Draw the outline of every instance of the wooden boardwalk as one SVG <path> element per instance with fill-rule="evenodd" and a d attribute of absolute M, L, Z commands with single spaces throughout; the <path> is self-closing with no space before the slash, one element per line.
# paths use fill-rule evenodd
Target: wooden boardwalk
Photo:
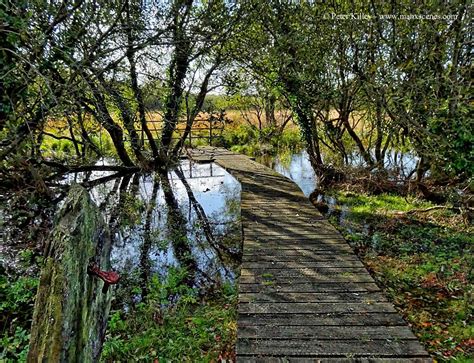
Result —
<path fill-rule="evenodd" d="M 207 147 L 188 151 L 189 157 L 198 162 L 216 162 L 239 180 L 242 186 L 241 207 L 243 234 L 243 257 L 239 288 L 237 362 L 427 362 L 432 361 L 404 321 L 384 295 L 358 258 L 336 229 L 324 219 L 292 181 L 243 155 L 233 153 L 224 149 Z"/>

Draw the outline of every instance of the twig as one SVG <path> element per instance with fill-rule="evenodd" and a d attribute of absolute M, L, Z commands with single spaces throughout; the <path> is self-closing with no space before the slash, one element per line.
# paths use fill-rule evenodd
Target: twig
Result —
<path fill-rule="evenodd" d="M 447 206 L 434 206 L 424 209 L 413 209 L 404 213 L 405 214 L 425 213 L 430 211 L 442 209 L 451 210 L 461 211 L 461 208 L 452 206 L 451 207 Z M 472 210 L 473 210 L 473 208 L 467 208 L 465 209 Z"/>

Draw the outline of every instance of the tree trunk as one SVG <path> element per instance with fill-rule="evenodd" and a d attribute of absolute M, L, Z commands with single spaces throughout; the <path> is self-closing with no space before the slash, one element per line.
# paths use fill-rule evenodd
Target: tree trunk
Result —
<path fill-rule="evenodd" d="M 193 2 L 188 0 L 183 3 L 185 8 L 184 13 L 181 17 L 177 8 L 174 14 L 173 33 L 173 43 L 174 49 L 173 58 L 170 66 L 168 83 L 169 91 L 165 106 L 165 111 L 163 119 L 164 122 L 161 139 L 161 156 L 164 161 L 169 159 L 168 152 L 172 141 L 172 137 L 178 123 L 180 106 L 183 93 L 183 83 L 185 79 L 190 60 L 191 42 L 186 33 L 184 28 L 184 24 L 187 19 Z"/>
<path fill-rule="evenodd" d="M 295 110 L 300 128 L 302 131 L 303 137 L 306 143 L 306 149 L 312 166 L 314 171 L 319 174 L 323 168 L 323 162 L 320 149 L 319 140 L 319 136 L 315 125 L 309 110 L 307 107 L 304 111 L 302 108 L 297 107 Z"/>
<path fill-rule="evenodd" d="M 96 111 L 90 107 L 87 103 L 83 104 L 93 116 L 97 119 L 110 135 L 118 156 L 125 166 L 134 166 L 134 165 L 125 147 L 122 128 L 114 121 L 107 108 L 105 99 L 91 80 L 89 83 L 94 97 L 94 106 L 96 107 Z"/>
<path fill-rule="evenodd" d="M 350 115 L 351 114 L 347 112 L 343 112 L 341 115 L 341 119 L 348 133 L 356 144 L 362 157 L 367 164 L 368 167 L 372 167 L 374 164 L 373 160 L 369 152 L 364 146 L 361 140 L 358 136 L 357 134 L 352 127 L 349 120 Z"/>
<path fill-rule="evenodd" d="M 115 89 L 112 85 L 108 85 L 103 77 L 98 77 L 104 89 L 112 96 L 119 111 L 124 126 L 127 131 L 130 138 L 130 142 L 132 150 L 140 166 L 145 169 L 149 168 L 149 164 L 142 152 L 143 146 L 137 131 L 134 125 L 134 117 L 131 112 L 131 109 L 127 102 L 117 89 Z"/>
<path fill-rule="evenodd" d="M 165 201 L 167 205 L 167 217 L 168 237 L 172 244 L 175 256 L 181 267 L 186 270 L 186 275 L 183 281 L 190 287 L 195 285 L 196 272 L 198 271 L 198 265 L 193 253 L 187 237 L 186 220 L 181 211 L 175 196 L 171 187 L 167 172 L 160 171 L 160 178 Z"/>
<path fill-rule="evenodd" d="M 97 156 L 101 157 L 103 156 L 100 151 L 100 150 L 94 143 L 89 136 L 88 132 L 85 127 L 84 124 L 84 115 L 80 107 L 78 107 L 77 114 L 77 119 L 79 126 L 81 130 L 82 146 L 82 156 L 84 160 L 86 156 L 88 148 L 90 148 Z"/>
<path fill-rule="evenodd" d="M 98 278 L 88 273 L 93 265 L 105 270 L 110 269 L 110 251 L 111 247 L 109 231 L 97 207 L 91 200 L 87 191 L 79 185 L 72 186 L 63 206 L 56 217 L 55 225 L 46 244 L 45 259 L 35 304 L 27 362 L 95 362 L 99 359 L 106 328 L 111 296 L 110 292 Z"/>
<path fill-rule="evenodd" d="M 383 120 L 382 105 L 379 98 L 377 98 L 376 103 L 376 116 L 375 114 L 376 120 L 376 135 L 375 152 L 375 156 L 376 162 L 380 168 L 384 168 L 384 161 L 382 153 L 383 133 L 383 126 L 382 128 Z"/>
<path fill-rule="evenodd" d="M 152 134 L 147 125 L 145 110 L 145 106 L 142 92 L 138 84 L 138 78 L 136 70 L 136 63 L 134 57 L 134 53 L 130 51 L 128 53 L 128 58 L 130 65 L 131 89 L 132 88 L 137 104 L 138 112 L 141 126 L 143 131 L 147 137 L 148 142 L 152 151 L 153 156 L 155 160 L 158 160 L 159 154 L 157 146 Z"/>
<path fill-rule="evenodd" d="M 213 65 L 206 74 L 200 87 L 200 90 L 196 98 L 195 106 L 189 115 L 187 119 L 186 126 L 184 131 L 180 139 L 173 149 L 173 156 L 177 156 L 181 149 L 184 145 L 186 139 L 192 131 L 192 127 L 195 120 L 202 108 L 206 96 L 208 91 L 209 82 L 212 75 L 220 63 L 220 58 L 218 57 Z"/>
<path fill-rule="evenodd" d="M 275 107 L 276 101 L 276 97 L 272 94 L 270 94 L 265 97 L 265 112 L 266 126 L 275 127 L 276 127 Z"/>

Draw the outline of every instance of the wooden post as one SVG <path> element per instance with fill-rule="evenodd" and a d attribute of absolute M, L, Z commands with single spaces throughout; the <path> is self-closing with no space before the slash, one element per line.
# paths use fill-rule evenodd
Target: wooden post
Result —
<path fill-rule="evenodd" d="M 54 227 L 46 244 L 44 264 L 41 271 L 41 276 L 35 303 L 27 362 L 94 362 L 99 360 L 107 323 L 111 294 L 107 284 L 100 280 L 94 273 L 117 280 L 119 276 L 114 273 L 101 271 L 110 269 L 110 255 L 111 243 L 109 231 L 97 207 L 91 200 L 88 192 L 80 185 L 73 185 L 55 219 Z"/>
<path fill-rule="evenodd" d="M 211 120 L 209 120 L 209 145 L 212 146 L 212 127 L 213 121 Z"/>

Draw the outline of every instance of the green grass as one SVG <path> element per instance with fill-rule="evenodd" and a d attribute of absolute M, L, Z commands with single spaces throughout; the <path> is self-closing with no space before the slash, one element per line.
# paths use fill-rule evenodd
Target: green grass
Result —
<path fill-rule="evenodd" d="M 427 208 L 431 206 L 431 203 L 411 197 L 406 197 L 390 194 L 373 195 L 344 193 L 337 193 L 338 204 L 350 206 L 351 212 L 351 219 L 362 219 L 371 217 L 382 214 L 383 215 L 397 211 L 408 211 L 415 208 Z"/>
<path fill-rule="evenodd" d="M 40 149 L 44 157 L 65 160 L 73 159 L 78 157 L 73 144 L 72 141 L 64 139 L 56 139 L 49 136 L 45 136 L 42 141 Z M 109 157 L 116 157 L 115 149 L 110 135 L 105 132 L 99 133 L 92 133 L 88 135 L 92 141 L 98 148 L 103 155 Z M 97 158 L 96 154 L 89 151 L 90 155 L 87 156 Z M 80 140 L 79 136 L 77 139 Z"/>
<path fill-rule="evenodd" d="M 216 361 L 221 358 L 233 358 L 236 333 L 236 290 L 234 286 L 225 284 L 204 299 L 196 289 L 187 287 L 181 283 L 184 276 L 182 271 L 177 270 L 171 273 L 166 280 L 162 281 L 156 276 L 152 278 L 146 299 L 127 312 L 120 310 L 113 311 L 109 320 L 107 336 L 101 360 L 107 362 L 152 361 L 156 359 L 160 361 L 184 361 L 201 362 Z"/>
<path fill-rule="evenodd" d="M 18 277 L 13 277 L 4 275 L 0 275 L 0 320 L 2 329 L 1 333 L 0 344 L 1 349 L 0 354 L 0 362 L 25 362 L 28 349 L 29 339 L 29 333 L 34 302 L 38 282 L 38 278 L 26 276 Z"/>
<path fill-rule="evenodd" d="M 234 348 L 236 336 L 236 317 L 237 291 L 234 285 L 223 283 L 204 295 L 200 289 L 187 287 L 184 282 L 187 273 L 180 269 L 172 269 L 162 282 L 156 274 L 151 278 L 147 297 L 137 304 L 132 301 L 143 294 L 135 280 L 132 284 L 119 288 L 130 290 L 129 293 L 116 294 L 114 303 L 115 307 L 109 315 L 106 338 L 101 359 L 104 362 L 158 361 L 184 361 L 201 362 L 216 361 L 220 358 L 225 359 L 234 359 Z M 38 278 L 25 276 L 11 278 L 0 274 L 0 312 L 2 331 L 0 339 L 0 362 L 25 362 L 29 343 L 29 333 Z"/>
<path fill-rule="evenodd" d="M 385 288 L 392 300 L 410 324 L 427 349 L 440 361 L 451 360 L 461 362 L 473 361 L 467 358 L 473 354 L 473 338 L 474 334 L 472 297 L 474 292 L 473 285 L 474 278 L 472 269 L 474 265 L 473 254 L 472 226 L 464 226 L 461 216 L 446 210 L 410 215 L 401 212 L 417 208 L 428 208 L 430 204 L 416 199 L 387 194 L 375 196 L 334 192 L 339 204 L 348 206 L 349 210 L 341 219 L 341 213 L 335 213 L 330 219 L 341 231 L 356 250 L 375 277 Z"/>
<path fill-rule="evenodd" d="M 264 154 L 275 155 L 280 150 L 299 150 L 304 146 L 299 132 L 297 128 L 286 128 L 281 135 L 270 136 L 271 128 L 265 128 L 260 131 L 245 124 L 241 124 L 236 126 L 226 128 L 223 133 L 223 139 L 220 145 L 229 149 L 237 153 L 241 153 L 251 156 L 256 156 Z"/>

